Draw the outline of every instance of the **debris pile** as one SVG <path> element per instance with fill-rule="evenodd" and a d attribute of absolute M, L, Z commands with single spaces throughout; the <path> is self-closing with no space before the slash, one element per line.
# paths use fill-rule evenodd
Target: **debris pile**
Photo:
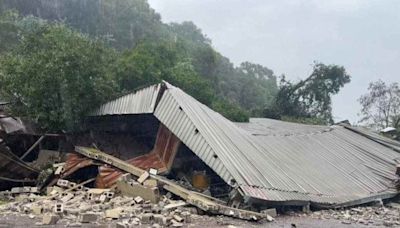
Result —
<path fill-rule="evenodd" d="M 343 224 L 359 224 L 379 226 L 396 227 L 400 226 L 400 204 L 392 202 L 383 206 L 383 204 L 378 205 L 374 206 L 356 207 L 347 209 L 339 210 L 332 210 L 334 209 L 326 210 L 316 211 L 309 215 L 312 216 L 310 217 L 324 220 L 327 219 L 332 219 L 339 220 Z"/>
<path fill-rule="evenodd" d="M 140 196 L 135 197 L 123 195 L 118 188 L 108 189 L 86 188 L 82 184 L 78 184 L 65 180 L 61 179 L 57 181 L 57 186 L 48 187 L 45 194 L 40 195 L 36 188 L 14 188 L 9 191 L 0 192 L 3 199 L 11 202 L 0 206 L 0 213 L 4 215 L 11 214 L 25 214 L 31 218 L 41 218 L 41 222 L 36 223 L 36 225 L 45 225 L 64 224 L 73 226 L 88 223 L 96 225 L 103 224 L 115 220 L 117 227 L 129 227 L 134 225 L 151 224 L 157 227 L 163 226 L 180 227 L 186 223 L 190 223 L 197 216 L 197 209 L 189 206 L 184 201 L 172 199 L 171 194 L 161 196 L 159 202 L 152 202 Z"/>

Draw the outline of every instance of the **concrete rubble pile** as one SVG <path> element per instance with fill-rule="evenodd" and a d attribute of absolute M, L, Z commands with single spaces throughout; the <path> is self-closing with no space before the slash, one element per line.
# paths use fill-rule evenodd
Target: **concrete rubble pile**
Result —
<path fill-rule="evenodd" d="M 151 225 L 154 227 L 180 227 L 198 217 L 196 208 L 188 206 L 184 201 L 171 199 L 171 195 L 160 196 L 158 202 L 152 202 L 138 195 L 136 196 L 125 196 L 118 188 L 106 189 L 88 188 L 66 180 L 61 179 L 57 181 L 57 186 L 48 187 L 45 194 L 41 195 L 36 188 L 14 188 L 10 191 L 0 192 L 3 199 L 11 202 L 0 206 L 0 212 L 2 215 L 13 214 L 26 214 L 30 219 L 41 218 L 41 222 L 36 223 L 36 225 L 47 225 L 62 224 L 72 226 L 76 226 L 89 223 L 96 225 L 104 224 L 114 220 L 117 227 L 131 227 L 144 224 Z"/>
<path fill-rule="evenodd" d="M 378 200 L 373 203 L 370 203 L 366 205 L 356 207 L 336 209 L 329 209 L 303 213 L 292 211 L 286 211 L 283 216 L 292 216 L 306 218 L 310 218 L 320 220 L 333 220 L 338 222 L 341 226 L 345 226 L 352 227 L 356 225 L 360 225 L 378 227 L 400 227 L 400 204 L 398 199 L 395 199 L 390 202 L 383 203 L 383 200 Z"/>

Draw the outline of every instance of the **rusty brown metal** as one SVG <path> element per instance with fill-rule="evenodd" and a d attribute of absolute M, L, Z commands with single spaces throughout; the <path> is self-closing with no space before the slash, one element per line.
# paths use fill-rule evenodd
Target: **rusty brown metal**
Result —
<path fill-rule="evenodd" d="M 181 141 L 164 126 L 165 125 L 160 124 L 158 131 L 154 148 L 149 153 L 127 160 L 126 162 L 143 170 L 148 170 L 151 168 L 157 169 L 159 174 L 165 173 L 169 171 L 178 150 Z M 99 166 L 99 173 L 96 179 L 96 187 L 101 188 L 110 188 L 114 186 L 117 180 L 124 172 L 117 168 L 109 165 Z M 93 159 L 75 153 L 73 154 L 68 154 L 64 170 L 60 177 L 63 178 L 67 177 L 78 170 L 85 167 L 95 164 Z"/>
<path fill-rule="evenodd" d="M 67 158 L 64 166 L 64 170 L 61 176 L 63 178 L 68 176 L 80 169 L 88 166 L 93 165 L 94 161 L 93 160 L 86 157 L 84 157 L 78 154 L 73 153 L 69 153 L 67 156 Z"/>
<path fill-rule="evenodd" d="M 178 150 L 180 144 L 180 140 L 167 129 L 164 125 L 160 124 L 154 148 L 150 153 L 125 161 L 134 166 L 144 170 L 148 170 L 151 168 L 157 169 L 159 173 L 165 173 L 169 171 L 172 165 L 174 159 Z M 115 185 L 118 178 L 124 173 L 117 169 L 106 165 L 104 165 L 99 168 L 99 174 L 96 180 L 96 186 L 99 188 L 109 188 Z"/>

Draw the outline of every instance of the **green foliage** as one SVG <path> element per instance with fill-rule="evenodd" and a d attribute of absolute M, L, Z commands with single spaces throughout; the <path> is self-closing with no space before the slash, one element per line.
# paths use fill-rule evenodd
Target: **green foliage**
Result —
<path fill-rule="evenodd" d="M 234 121 L 244 121 L 248 120 L 248 115 L 236 105 L 231 104 L 223 100 L 217 98 L 210 81 L 200 76 L 194 67 L 190 56 L 180 44 L 172 41 L 166 41 L 162 42 L 148 42 L 142 43 L 130 51 L 125 52 L 119 60 L 116 66 L 117 77 L 119 86 L 125 92 L 131 91 L 140 86 L 146 84 L 151 84 L 165 80 L 182 89 L 186 92 L 191 95 L 204 104 L 209 106 L 220 112 L 226 117 Z"/>
<path fill-rule="evenodd" d="M 106 40 L 108 45 L 124 52 L 123 56 L 118 65 L 113 71 L 117 73 L 119 85 L 123 86 L 121 90 L 128 91 L 138 87 L 165 79 L 176 85 L 181 87 L 206 104 L 211 105 L 211 99 L 225 100 L 228 104 L 242 108 L 257 114 L 256 110 L 260 110 L 271 105 L 273 98 L 277 92 L 276 78 L 269 69 L 257 64 L 244 63 L 239 67 L 235 68 L 229 60 L 214 50 L 210 41 L 194 23 L 190 22 L 163 24 L 159 16 L 149 5 L 146 0 L 57 0 L 53 1 L 43 0 L 3 0 L 0 4 L 0 10 L 15 9 L 25 16 L 32 15 L 52 21 L 61 21 L 79 31 L 88 34 L 93 38 L 100 37 Z M 192 84 L 198 82 L 198 87 Z M 172 73 L 179 73 L 179 75 L 172 75 Z"/>
<path fill-rule="evenodd" d="M 19 115 L 29 117 L 36 121 L 47 130 L 71 130 L 86 113 L 108 99 L 114 90 L 114 81 L 108 71 L 110 65 L 114 61 L 116 54 L 113 50 L 106 48 L 100 41 L 94 41 L 83 35 L 68 28 L 61 24 L 41 24 L 36 30 L 26 34 L 22 37 L 18 46 L 13 50 L 1 57 L 0 62 L 0 76 L 1 92 L 10 99 L 15 100 L 18 104 L 13 106 L 13 111 Z"/>
<path fill-rule="evenodd" d="M 249 120 L 249 114 L 245 111 L 237 106 L 221 100 L 215 100 L 212 105 L 212 109 L 221 114 L 232 121 L 239 122 L 248 122 Z"/>
<path fill-rule="evenodd" d="M 279 91 L 276 98 L 275 104 L 281 116 L 288 116 L 298 118 L 314 118 L 324 120 L 325 124 L 333 123 L 331 103 L 331 96 L 338 93 L 339 91 L 345 84 L 350 82 L 350 76 L 348 75 L 343 67 L 335 65 L 325 65 L 321 63 L 315 63 L 312 74 L 308 78 L 297 83 L 293 83 L 282 77 Z"/>
<path fill-rule="evenodd" d="M 237 70 L 239 75 L 239 81 L 241 82 L 239 102 L 240 106 L 248 110 L 253 110 L 259 107 L 266 107 L 270 106 L 272 102 L 278 91 L 276 77 L 273 73 L 273 71 L 261 65 L 248 62 L 243 62 Z"/>
<path fill-rule="evenodd" d="M 15 46 L 16 42 L 18 39 L 18 32 L 19 28 L 18 27 L 15 23 L 18 17 L 18 14 L 12 11 L 8 12 L 0 15 L 0 53 L 5 52 L 9 50 L 14 46 Z"/>
<path fill-rule="evenodd" d="M 327 125 L 326 120 L 320 118 L 312 117 L 300 117 L 286 116 L 282 116 L 281 119 L 282 120 L 284 121 L 298 123 L 310 125 Z"/>
<path fill-rule="evenodd" d="M 93 37 L 106 37 L 112 46 L 121 49 L 134 47 L 138 42 L 144 39 L 157 39 L 166 33 L 165 26 L 161 23 L 159 15 L 151 8 L 146 0 L 108 0 L 104 1 L 96 0 L 2 0 L 0 3 L 0 10 L 17 9 L 23 16 L 31 15 L 52 21 L 62 22 L 85 34 L 89 34 Z"/>

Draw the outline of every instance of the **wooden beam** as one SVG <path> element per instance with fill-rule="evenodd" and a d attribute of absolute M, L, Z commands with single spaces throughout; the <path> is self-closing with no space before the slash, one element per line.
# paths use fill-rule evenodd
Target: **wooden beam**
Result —
<path fill-rule="evenodd" d="M 261 213 L 250 211 L 234 208 L 224 205 L 223 205 L 221 201 L 212 197 L 203 195 L 199 193 L 189 190 L 180 186 L 173 181 L 157 175 L 151 175 L 150 177 L 157 180 L 160 183 L 162 183 L 164 189 L 180 197 L 186 201 L 190 204 L 210 213 L 215 214 L 220 214 L 238 218 L 248 220 L 259 220 L 266 217 Z M 96 149 L 83 147 L 75 147 L 75 151 L 82 155 L 93 159 L 98 160 L 132 174 L 138 178 L 147 171 L 143 170 L 132 165 L 120 159 L 114 157 Z"/>
<path fill-rule="evenodd" d="M 29 153 L 30 155 L 31 151 L 33 151 L 33 148 L 34 150 L 46 136 L 47 135 L 43 135 L 27 150 L 20 158 L 22 161 Z"/>
<path fill-rule="evenodd" d="M 147 172 L 146 171 L 136 167 L 120 159 L 113 156 L 107 154 L 99 150 L 91 148 L 75 146 L 75 151 L 82 155 L 90 158 L 94 160 L 98 160 L 110 165 L 111 165 L 126 172 L 130 173 L 137 177 L 140 177 L 143 173 Z"/>

